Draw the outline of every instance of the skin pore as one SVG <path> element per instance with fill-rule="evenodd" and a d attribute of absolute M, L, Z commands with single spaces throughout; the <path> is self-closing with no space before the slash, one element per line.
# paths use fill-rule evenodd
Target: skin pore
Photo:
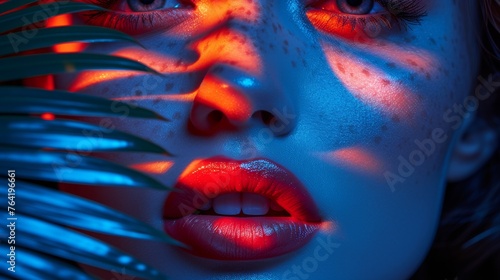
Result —
<path fill-rule="evenodd" d="M 405 23 L 392 18 L 392 29 L 377 21 L 362 27 L 359 20 L 343 24 L 336 2 L 348 3 L 353 1 L 245 0 L 195 0 L 185 7 L 185 1 L 166 1 L 165 7 L 181 5 L 179 9 L 159 12 L 150 18 L 154 24 L 114 23 L 102 15 L 72 19 L 96 25 L 112 26 L 132 34 L 146 49 L 127 44 L 101 43 L 88 45 L 83 51 L 118 55 L 137 60 L 158 71 L 161 75 L 116 71 L 93 71 L 56 77 L 56 88 L 129 102 L 152 110 L 171 120 L 167 122 L 136 119 L 112 119 L 113 127 L 147 139 L 174 153 L 175 157 L 148 154 L 102 155 L 108 159 L 141 170 L 169 186 L 174 185 L 181 173 L 197 160 L 215 156 L 223 156 L 234 159 L 268 158 L 290 170 L 307 187 L 325 223 L 308 244 L 296 251 L 276 258 L 251 261 L 221 261 L 198 258 L 171 246 L 149 242 L 99 236 L 104 240 L 133 254 L 175 279 L 339 279 L 406 279 L 417 269 L 431 245 L 437 225 L 444 188 L 455 145 L 466 127 L 467 118 L 447 118 L 443 115 L 456 104 L 461 104 L 474 88 L 480 60 L 480 50 L 476 37 L 479 29 L 474 6 L 467 1 L 433 0 L 400 1 L 403 12 L 392 7 L 392 14 L 401 15 L 411 2 L 424 9 L 419 23 L 405 28 Z M 104 203 L 162 229 L 162 208 L 168 193 L 150 190 L 105 189 L 92 186 L 84 192 L 68 187 L 62 187 L 67 191 Z M 128 3 L 141 1 L 114 1 L 114 8 L 130 13 Z M 388 7 L 383 7 L 379 1 L 369 11 L 387 14 Z M 400 172 L 403 160 L 414 166 L 411 172 Z M 433 148 L 423 152 L 418 143 L 429 143 Z"/>

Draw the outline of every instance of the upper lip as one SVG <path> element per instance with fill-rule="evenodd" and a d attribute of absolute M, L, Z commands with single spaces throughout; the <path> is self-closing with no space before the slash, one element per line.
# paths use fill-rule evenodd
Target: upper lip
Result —
<path fill-rule="evenodd" d="M 263 196 L 276 203 L 286 210 L 294 220 L 309 223 L 320 223 L 321 219 L 315 204 L 307 190 L 293 174 L 283 167 L 267 159 L 257 159 L 238 161 L 220 157 L 199 161 L 181 175 L 174 189 L 176 190 L 169 195 L 164 207 L 164 219 L 177 219 L 194 213 L 208 201 L 224 193 L 241 192 L 255 193 Z"/>

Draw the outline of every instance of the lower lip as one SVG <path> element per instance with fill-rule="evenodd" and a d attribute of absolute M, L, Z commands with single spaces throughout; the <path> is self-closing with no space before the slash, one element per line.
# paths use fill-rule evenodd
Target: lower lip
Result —
<path fill-rule="evenodd" d="M 275 257 L 295 250 L 305 245 L 319 228 L 319 223 L 307 223 L 298 221 L 291 217 L 236 217 L 201 215 L 190 215 L 179 219 L 171 220 L 165 220 L 164 227 L 166 232 L 174 238 L 190 246 L 190 253 L 202 257 L 223 260 L 254 260 Z"/>

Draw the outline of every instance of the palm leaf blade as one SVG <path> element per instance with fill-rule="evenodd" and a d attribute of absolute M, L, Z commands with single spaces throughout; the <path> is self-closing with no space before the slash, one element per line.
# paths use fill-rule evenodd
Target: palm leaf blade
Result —
<path fill-rule="evenodd" d="M 169 154 L 163 148 L 151 142 L 135 136 L 115 130 L 82 122 L 71 120 L 57 120 L 47 121 L 40 118 L 32 117 L 0 117 L 0 145 L 7 146 L 30 148 L 50 148 L 62 150 L 80 150 L 84 149 L 87 152 L 114 151 L 128 151 L 158 153 Z"/>
<path fill-rule="evenodd" d="M 7 3 L 0 4 L 0 14 L 7 12 L 32 3 L 38 2 L 40 0 L 11 0 L 9 1 L 5 2 Z"/>
<path fill-rule="evenodd" d="M 129 59 L 121 57 L 116 57 L 107 55 L 86 53 L 72 53 L 54 54 L 42 54 L 28 55 L 17 57 L 9 57 L 0 59 L 0 82 L 26 78 L 43 75 L 86 70 L 112 69 L 138 71 L 154 73 L 156 74 L 157 72 L 139 62 Z"/>
<path fill-rule="evenodd" d="M 149 279 L 163 279 L 158 271 L 141 262 L 132 256 L 121 251 L 103 242 L 75 231 L 26 216 L 18 214 L 15 215 L 23 223 L 23 227 L 16 227 L 17 240 L 26 248 L 73 261 L 90 265 L 106 269 L 119 271 L 124 268 L 131 273 L 129 274 Z M 3 226 L 0 230 L 3 234 L 8 234 L 8 228 Z M 4 220 L 8 217 L 6 213 L 1 215 Z"/>
<path fill-rule="evenodd" d="M 53 2 L 51 3 L 28 7 L 11 13 L 0 16 L 0 33 L 7 32 L 21 27 L 39 22 L 53 16 L 69 13 L 73 13 L 94 10 L 105 10 L 104 8 L 89 4 L 73 2 L 67 2 L 63 3 L 59 2 Z M 31 32 L 36 32 L 34 28 Z"/>
<path fill-rule="evenodd" d="M 118 101 L 109 100 L 104 98 L 80 94 L 76 94 L 62 91 L 53 91 L 31 88 L 4 86 L 0 88 L 0 112 L 4 113 L 21 114 L 31 113 L 32 114 L 40 114 L 50 112 L 55 115 L 72 116 L 114 117 L 129 117 L 165 120 L 165 118 L 152 111 L 140 107 L 134 106 Z"/>
<path fill-rule="evenodd" d="M 160 231 L 138 220 L 121 213 L 113 209 L 89 200 L 74 195 L 52 190 L 24 182 L 18 182 L 17 199 L 19 203 L 16 209 L 17 212 L 22 213 L 44 220 L 63 225 L 90 231 L 119 236 L 168 242 L 172 244 L 179 244 L 179 243 Z"/>
<path fill-rule="evenodd" d="M 139 44 L 136 40 L 122 32 L 106 28 L 93 26 L 66 26 L 62 27 L 45 28 L 38 30 L 38 33 L 25 44 L 13 44 L 11 39 L 15 36 L 24 37 L 23 32 L 12 33 L 7 35 L 0 36 L 0 56 L 11 55 L 20 52 L 49 47 L 59 44 L 78 41 L 81 42 L 104 42 L 127 41 L 135 44 Z"/>
<path fill-rule="evenodd" d="M 0 168 L 17 170 L 18 176 L 28 179 L 35 180 L 57 182 L 62 182 L 70 184 L 88 184 L 100 186 L 121 187 L 146 187 L 155 189 L 166 190 L 170 189 L 148 176 L 142 173 L 105 160 L 86 156 L 82 156 L 77 153 L 65 153 L 27 150 L 11 148 L 0 148 Z"/>
<path fill-rule="evenodd" d="M 4 276 L 16 277 L 16 279 L 40 279 L 63 280 L 71 279 L 74 280 L 95 280 L 97 279 L 87 274 L 79 268 L 69 262 L 50 256 L 46 254 L 41 254 L 19 246 L 16 246 L 16 253 L 23 261 L 16 263 L 16 269 L 15 273 L 9 272 L 5 269 L 1 271 L 7 271 Z M 0 249 L 4 252 L 9 252 L 9 249 L 7 245 L 0 244 Z"/>

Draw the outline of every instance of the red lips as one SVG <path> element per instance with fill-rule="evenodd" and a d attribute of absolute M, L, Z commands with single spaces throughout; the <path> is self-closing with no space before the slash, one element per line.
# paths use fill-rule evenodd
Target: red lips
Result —
<path fill-rule="evenodd" d="M 266 159 L 259 159 L 248 161 L 238 161 L 222 158 L 215 158 L 199 162 L 182 175 L 175 187 L 178 191 L 171 192 L 164 206 L 164 228 L 169 235 L 191 247 L 190 252 L 196 255 L 213 259 L 232 260 L 252 260 L 273 257 L 293 251 L 305 245 L 319 228 L 321 220 L 315 204 L 305 188 L 292 173 L 277 164 Z M 242 213 L 233 215 L 221 215 L 212 209 L 207 210 L 207 202 L 215 199 L 219 202 L 222 194 L 235 194 L 231 197 L 240 197 L 234 193 L 260 195 L 278 210 L 271 210 L 265 215 L 247 215 Z"/>

